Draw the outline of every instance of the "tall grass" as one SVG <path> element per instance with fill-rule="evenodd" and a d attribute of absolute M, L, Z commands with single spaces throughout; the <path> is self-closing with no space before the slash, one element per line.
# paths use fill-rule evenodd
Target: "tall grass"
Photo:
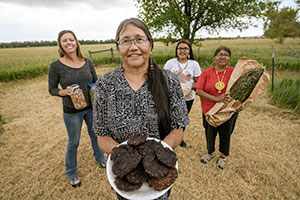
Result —
<path fill-rule="evenodd" d="M 32 78 L 39 76 L 48 72 L 49 65 L 47 64 L 38 64 L 33 67 L 34 66 L 22 66 L 18 68 L 14 68 L 3 70 L 0 71 L 0 81 L 9 81 L 21 79 Z"/>
<path fill-rule="evenodd" d="M 284 108 L 293 109 L 294 112 L 300 114 L 300 78 L 296 79 L 296 78 L 293 79 L 291 78 L 286 77 L 281 80 L 274 83 L 274 89 L 272 93 L 271 88 L 269 88 L 269 93 L 271 98 L 271 103 L 281 108 Z"/>

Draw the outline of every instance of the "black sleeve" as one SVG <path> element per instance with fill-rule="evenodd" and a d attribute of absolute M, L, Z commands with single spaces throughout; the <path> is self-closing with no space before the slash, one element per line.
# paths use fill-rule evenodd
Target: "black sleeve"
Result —
<path fill-rule="evenodd" d="M 59 76 L 57 70 L 57 66 L 56 68 L 55 63 L 51 63 L 49 68 L 48 75 L 48 90 L 51 95 L 56 96 L 60 96 L 59 94 L 59 90 L 58 86 L 59 82 Z"/>
<path fill-rule="evenodd" d="M 98 79 L 95 68 L 91 60 L 87 59 L 87 62 L 89 62 L 89 64 L 93 78 L 93 82 L 94 84 L 97 80 Z"/>

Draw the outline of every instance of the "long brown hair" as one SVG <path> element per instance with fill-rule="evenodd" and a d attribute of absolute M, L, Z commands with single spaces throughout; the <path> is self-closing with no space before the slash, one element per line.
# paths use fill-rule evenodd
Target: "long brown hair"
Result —
<path fill-rule="evenodd" d="M 63 49 L 61 43 L 61 38 L 64 34 L 68 33 L 72 34 L 75 39 L 77 46 L 76 51 L 76 55 L 81 58 L 83 58 L 82 54 L 80 50 L 80 45 L 78 41 L 76 36 L 73 31 L 69 30 L 63 30 L 61 31 L 60 31 L 58 35 L 57 42 L 59 47 L 58 52 L 60 57 L 67 56 L 68 56 L 64 50 Z"/>
<path fill-rule="evenodd" d="M 152 58 L 149 58 L 149 65 L 147 75 L 148 88 L 151 93 L 153 97 L 154 103 L 155 103 L 158 116 L 158 122 L 160 137 L 161 140 L 165 138 L 169 134 L 171 130 L 170 105 L 169 94 L 169 90 L 164 76 L 162 71 L 152 60 Z M 148 28 L 145 23 L 140 20 L 136 18 L 129 18 L 121 22 L 117 30 L 115 40 L 118 50 L 118 44 L 120 33 L 130 24 L 135 26 L 143 31 L 147 37 L 151 45 L 151 49 L 153 49 L 153 39 L 151 34 Z"/>

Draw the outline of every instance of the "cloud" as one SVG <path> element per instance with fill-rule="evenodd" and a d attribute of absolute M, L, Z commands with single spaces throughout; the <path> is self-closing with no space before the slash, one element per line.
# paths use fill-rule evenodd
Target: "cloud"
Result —
<path fill-rule="evenodd" d="M 103 10 L 113 6 L 116 7 L 122 8 L 123 7 L 127 7 L 128 5 L 128 1 L 120 0 L 0 0 L 0 2 L 13 4 L 26 6 L 31 7 L 42 7 L 65 8 L 69 6 L 70 5 L 76 5 L 85 4 L 90 6 L 98 10 Z M 131 4 L 133 4 L 133 0 L 132 0 Z"/>
<path fill-rule="evenodd" d="M 0 0 L 0 6 L 2 10 L 0 13 L 0 28 L 1 26 L 0 42 L 19 41 L 29 41 L 52 40 L 56 40 L 58 32 L 64 29 L 69 29 L 74 31 L 78 38 L 86 40 L 91 39 L 101 40 L 112 39 L 114 38 L 117 27 L 121 21 L 127 18 L 137 16 L 137 10 L 134 6 L 132 0 L 125 0 L 121 1 L 127 5 L 118 7 L 107 4 L 105 9 L 98 9 L 88 4 L 83 4 L 89 0 L 77 0 L 75 4 L 71 3 L 67 6 L 38 6 L 19 4 L 17 4 L 18 0 L 10 0 L 11 3 L 3 3 L 4 0 Z M 33 0 L 27 0 L 26 3 L 30 4 Z M 35 3 L 43 1 L 36 0 Z M 113 2 L 117 3 L 118 1 L 114 0 Z M 100 0 L 97 2 L 105 2 Z"/>

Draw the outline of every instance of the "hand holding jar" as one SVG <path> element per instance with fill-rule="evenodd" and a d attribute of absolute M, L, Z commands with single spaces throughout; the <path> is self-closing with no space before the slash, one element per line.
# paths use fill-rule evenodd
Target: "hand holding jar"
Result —
<path fill-rule="evenodd" d="M 70 94 L 70 96 L 72 100 L 73 104 L 75 108 L 75 109 L 79 110 L 85 108 L 87 105 L 83 92 L 80 88 L 78 84 L 74 84 L 70 86 L 72 90 Z M 67 86 L 67 90 L 69 94 L 68 88 Z"/>

